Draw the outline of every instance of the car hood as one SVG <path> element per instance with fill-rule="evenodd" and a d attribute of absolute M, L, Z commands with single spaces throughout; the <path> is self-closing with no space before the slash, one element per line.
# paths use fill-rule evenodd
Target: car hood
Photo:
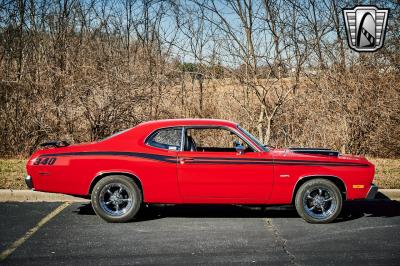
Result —
<path fill-rule="evenodd" d="M 270 151 L 274 158 L 284 159 L 289 160 L 314 161 L 320 161 L 339 162 L 362 163 L 372 164 L 362 155 L 358 155 L 342 154 L 338 153 L 336 154 L 332 153 L 331 155 L 314 153 L 300 152 L 293 151 L 293 148 L 285 148 L 281 149 L 271 149 Z M 314 149 L 313 147 L 308 149 Z"/>

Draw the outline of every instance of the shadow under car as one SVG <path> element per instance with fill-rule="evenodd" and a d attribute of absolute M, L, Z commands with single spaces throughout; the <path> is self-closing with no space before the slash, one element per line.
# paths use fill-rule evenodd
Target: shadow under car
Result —
<path fill-rule="evenodd" d="M 293 206 L 257 206 L 235 205 L 210 205 L 188 204 L 181 205 L 165 204 L 152 204 L 148 205 L 144 205 L 136 218 L 131 222 L 137 222 L 164 218 L 170 217 L 205 218 L 295 218 L 299 218 L 298 214 Z M 339 222 L 357 219 L 363 217 L 391 217 L 400 216 L 400 202 L 388 198 L 379 192 L 374 200 L 365 200 L 345 201 L 340 215 L 335 222 Z M 90 203 L 79 206 L 74 212 L 80 215 L 96 215 Z"/>

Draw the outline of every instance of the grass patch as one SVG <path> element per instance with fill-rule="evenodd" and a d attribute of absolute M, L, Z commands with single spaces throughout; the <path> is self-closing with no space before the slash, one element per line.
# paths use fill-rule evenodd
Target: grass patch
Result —
<path fill-rule="evenodd" d="M 0 159 L 0 189 L 27 189 L 27 186 L 25 185 L 24 178 L 26 174 L 25 169 L 26 159 Z M 400 159 L 391 159 L 373 158 L 369 158 L 370 161 L 375 164 L 376 168 L 376 172 L 374 181 L 380 188 L 395 189 L 400 189 Z"/>
<path fill-rule="evenodd" d="M 0 159 L 0 189 L 28 189 L 25 183 L 24 178 L 26 174 L 25 166 L 26 164 L 26 159 Z"/>
<path fill-rule="evenodd" d="M 375 184 L 380 188 L 391 189 L 400 189 L 400 159 L 392 159 L 372 158 L 368 158 L 376 167 L 375 179 L 374 180 Z"/>

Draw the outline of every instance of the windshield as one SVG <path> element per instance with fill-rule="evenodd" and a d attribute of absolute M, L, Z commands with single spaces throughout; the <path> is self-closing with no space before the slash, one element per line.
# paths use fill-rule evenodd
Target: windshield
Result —
<path fill-rule="evenodd" d="M 241 127 L 238 124 L 237 128 L 249 138 L 255 143 L 264 151 L 268 151 L 268 148 L 263 144 L 254 136 L 246 130 Z"/>

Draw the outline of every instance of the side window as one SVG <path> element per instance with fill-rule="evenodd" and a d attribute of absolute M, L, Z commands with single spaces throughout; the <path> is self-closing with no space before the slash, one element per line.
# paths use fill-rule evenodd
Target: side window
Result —
<path fill-rule="evenodd" d="M 182 131 L 181 128 L 168 128 L 166 129 L 161 129 L 152 134 L 148 140 L 147 139 L 147 144 L 148 144 L 154 147 L 171 150 L 180 150 L 181 136 Z"/>
<path fill-rule="evenodd" d="M 236 152 L 235 146 L 239 144 L 245 146 L 246 151 L 250 152 L 255 151 L 236 134 L 226 129 L 222 128 L 190 128 L 186 130 L 185 147 L 185 151 L 223 152 Z"/>

